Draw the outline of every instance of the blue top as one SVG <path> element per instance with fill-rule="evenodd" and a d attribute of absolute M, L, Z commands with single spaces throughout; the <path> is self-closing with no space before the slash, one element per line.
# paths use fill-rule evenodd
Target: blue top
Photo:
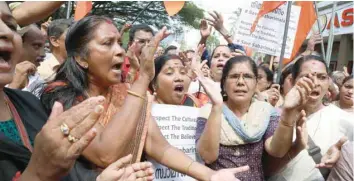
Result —
<path fill-rule="evenodd" d="M 2 133 L 7 137 L 13 141 L 21 145 L 23 145 L 20 135 L 17 129 L 17 127 L 13 119 L 9 119 L 11 120 L 4 121 L 0 121 L 0 132 Z"/>

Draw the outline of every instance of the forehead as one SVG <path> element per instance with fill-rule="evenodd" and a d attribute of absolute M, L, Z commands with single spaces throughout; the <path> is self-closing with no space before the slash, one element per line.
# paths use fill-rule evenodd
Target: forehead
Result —
<path fill-rule="evenodd" d="M 117 29 L 112 23 L 102 22 L 102 24 L 101 22 L 97 28 L 96 28 L 95 32 L 95 36 L 98 37 L 115 36 L 120 36 L 120 35 Z"/>
<path fill-rule="evenodd" d="M 134 38 L 147 39 L 151 39 L 153 35 L 151 34 L 153 33 L 149 32 L 143 30 L 139 30 L 135 32 L 134 37 Z"/>
<path fill-rule="evenodd" d="M 300 74 L 317 73 L 323 73 L 327 74 L 326 68 L 324 64 L 323 63 L 316 60 L 310 60 L 305 62 L 304 62 L 300 68 Z"/>
<path fill-rule="evenodd" d="M 249 73 L 253 74 L 252 69 L 249 63 L 247 62 L 243 62 L 239 63 L 236 63 L 232 65 L 232 69 L 230 70 L 229 74 L 242 73 Z"/>
<path fill-rule="evenodd" d="M 163 67 L 163 69 L 170 67 L 173 67 L 177 65 L 183 65 L 181 61 L 182 60 L 176 59 L 170 59 L 172 60 L 168 60 Z"/>
<path fill-rule="evenodd" d="M 231 53 L 230 49 L 226 46 L 220 46 L 216 48 L 214 53 Z"/>
<path fill-rule="evenodd" d="M 35 26 L 32 26 L 25 35 L 24 38 L 24 42 L 30 42 L 28 43 L 35 42 L 43 42 L 44 44 L 45 40 L 45 37 L 39 28 Z"/>

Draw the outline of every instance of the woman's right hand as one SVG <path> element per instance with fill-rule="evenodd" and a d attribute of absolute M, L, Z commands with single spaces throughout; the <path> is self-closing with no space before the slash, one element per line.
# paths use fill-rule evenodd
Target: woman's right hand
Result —
<path fill-rule="evenodd" d="M 151 40 L 149 43 L 145 44 L 145 45 L 142 49 L 141 53 L 139 57 L 140 63 L 140 75 L 142 76 L 146 76 L 149 80 L 149 84 L 152 79 L 153 79 L 155 75 L 154 56 L 156 51 L 158 47 L 160 42 L 170 34 L 167 30 L 166 26 L 165 28 L 164 26 Z"/>
<path fill-rule="evenodd" d="M 202 69 L 194 69 L 193 71 L 197 78 L 197 79 L 200 83 L 204 89 L 205 93 L 206 92 L 212 103 L 212 105 L 219 106 L 221 106 L 223 103 L 223 98 L 216 83 L 211 79 L 204 76 L 201 70 Z M 201 65 L 201 67 L 208 61 L 204 60 Z"/>
<path fill-rule="evenodd" d="M 68 110 L 63 113 L 63 107 L 59 102 L 55 102 L 51 113 L 49 119 L 35 138 L 34 149 L 28 166 L 19 180 L 35 180 L 34 178 L 41 180 L 60 180 L 61 177 L 66 175 L 73 166 L 76 160 L 95 137 L 97 131 L 93 127 L 98 120 L 103 110 L 104 97 L 100 96 L 90 98 Z M 64 123 L 69 130 L 68 134 L 64 134 L 63 127 Z M 75 137 L 74 141 L 69 141 L 69 135 Z"/>
<path fill-rule="evenodd" d="M 153 173 L 154 175 L 154 171 L 151 163 L 149 162 L 143 162 L 135 163 L 131 165 L 130 164 L 133 155 L 129 155 L 122 158 L 108 166 L 97 178 L 96 181 L 152 181 L 154 178 Z"/>
<path fill-rule="evenodd" d="M 307 78 L 306 76 L 302 77 L 298 80 L 297 81 L 295 85 L 289 92 L 285 97 L 284 102 L 283 109 L 286 110 L 293 110 L 298 109 L 305 105 L 311 93 L 315 87 L 315 81 L 314 74 L 310 73 Z"/>

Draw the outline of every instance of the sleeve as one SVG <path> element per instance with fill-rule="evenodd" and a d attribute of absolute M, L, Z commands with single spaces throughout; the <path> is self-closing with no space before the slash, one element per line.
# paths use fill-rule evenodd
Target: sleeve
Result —
<path fill-rule="evenodd" d="M 245 52 L 245 50 L 243 46 L 241 45 L 236 44 L 232 43 L 229 43 L 228 46 L 230 49 L 235 50 L 236 49 L 241 50 Z"/>
<path fill-rule="evenodd" d="M 348 142 L 342 146 L 341 155 L 339 159 L 336 164 L 331 171 L 327 181 L 349 180 L 353 180 L 353 142 Z"/>
<path fill-rule="evenodd" d="M 274 133 L 278 125 L 278 123 L 280 119 L 280 114 L 275 108 L 271 114 L 269 124 L 264 136 L 264 140 L 266 140 L 270 137 L 273 136 Z"/>
<path fill-rule="evenodd" d="M 206 48 L 201 57 L 202 62 L 204 60 L 208 60 L 208 62 L 210 57 L 208 56 L 210 56 L 208 51 Z"/>
<path fill-rule="evenodd" d="M 198 117 L 197 120 L 197 121 L 196 136 L 195 134 L 196 138 L 196 143 L 197 143 L 201 136 L 205 127 L 207 119 L 202 117 Z"/>

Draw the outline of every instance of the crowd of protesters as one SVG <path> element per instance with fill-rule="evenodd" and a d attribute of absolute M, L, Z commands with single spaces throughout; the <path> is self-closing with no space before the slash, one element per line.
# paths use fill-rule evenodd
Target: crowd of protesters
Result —
<path fill-rule="evenodd" d="M 101 16 L 89 15 L 78 21 L 67 19 L 49 20 L 38 27 L 35 23 L 49 17 L 63 2 L 42 2 L 10 3 L 0 1 L 0 180 L 39 181 L 59 180 L 68 181 L 145 181 L 154 179 L 154 170 L 152 164 L 146 161 L 147 156 L 165 166 L 198 180 L 213 181 L 231 181 L 235 180 L 250 181 L 323 181 L 353 180 L 353 75 L 349 75 L 348 70 L 330 72 L 324 60 L 313 48 L 322 38 L 315 34 L 309 40 L 306 51 L 302 52 L 292 61 L 279 71 L 279 57 L 274 57 L 272 63 L 258 63 L 246 55 L 244 46 L 233 43 L 232 36 L 225 27 L 222 13 L 210 12 L 208 17 L 200 22 L 201 39 L 194 49 L 180 50 L 172 44 L 165 49 L 159 43 L 170 34 L 166 27 L 156 32 L 147 24 L 124 25 L 120 30 L 111 19 Z M 183 152 L 168 143 L 150 112 L 153 104 L 166 104 L 199 108 L 196 131 L 196 150 L 203 162 L 194 161 Z M 228 42 L 209 51 L 205 48 L 213 27 Z M 128 49 L 122 47 L 122 34 L 128 31 L 129 35 Z"/>

